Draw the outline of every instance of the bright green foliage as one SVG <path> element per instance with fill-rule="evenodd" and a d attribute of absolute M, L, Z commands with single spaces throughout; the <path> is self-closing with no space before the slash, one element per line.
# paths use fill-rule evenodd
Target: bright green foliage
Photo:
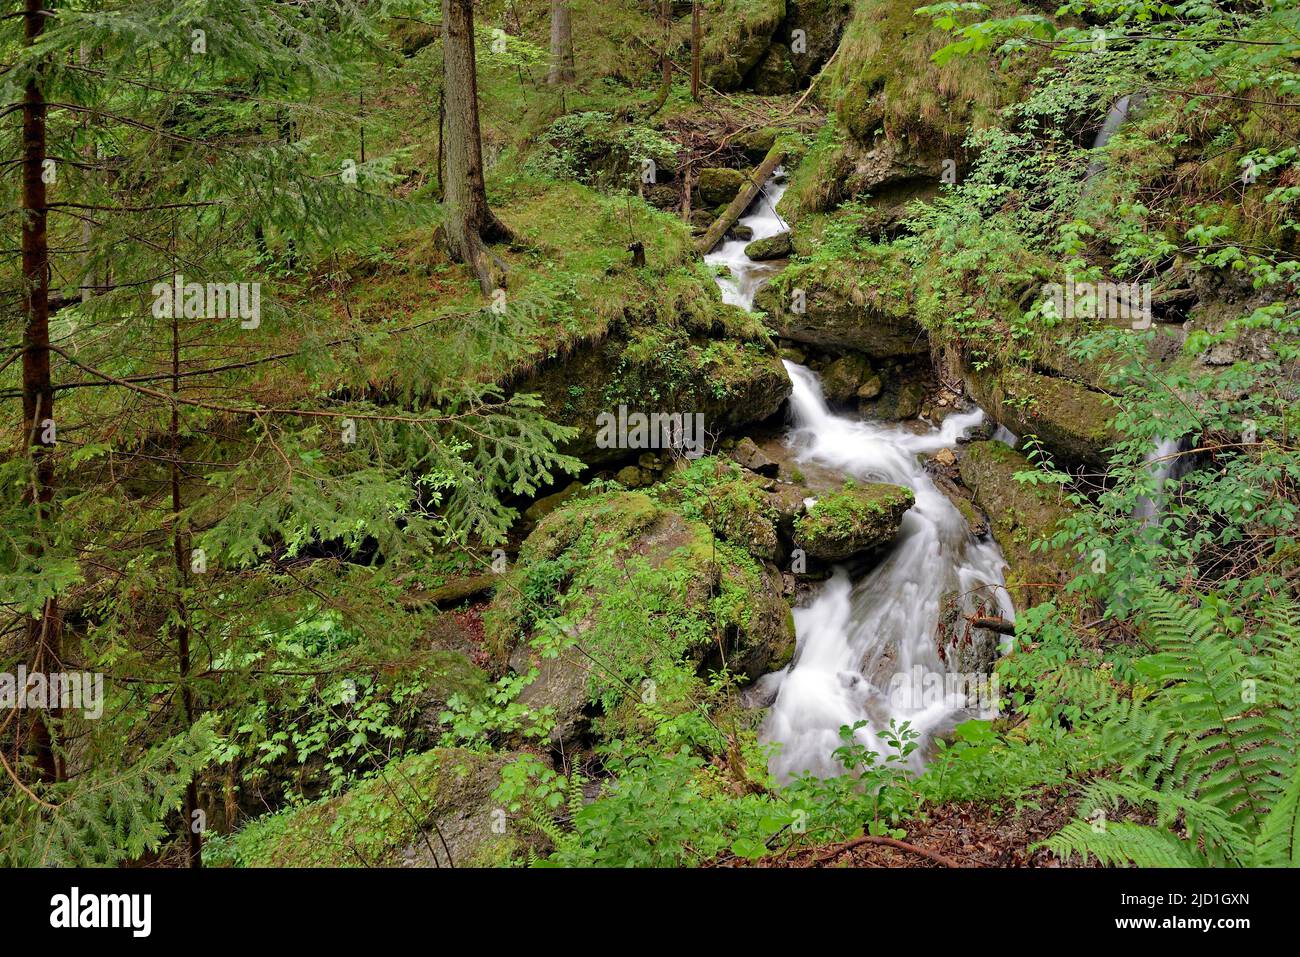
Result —
<path fill-rule="evenodd" d="M 1259 612 L 1261 627 L 1253 633 L 1219 601 L 1205 601 L 1197 608 L 1150 585 L 1145 592 L 1146 637 L 1153 651 L 1134 663 L 1141 682 L 1105 706 L 1099 714 L 1108 755 L 1119 764 L 1116 776 L 1091 784 L 1079 812 L 1088 820 L 1075 822 L 1047 843 L 1056 853 L 1091 855 L 1108 864 L 1136 863 L 1140 866 L 1296 866 L 1300 861 L 1300 787 L 1297 689 L 1300 678 L 1300 614 L 1292 602 L 1268 602 Z M 1156 821 L 1151 827 L 1106 818 L 1127 806 L 1153 810 Z"/>

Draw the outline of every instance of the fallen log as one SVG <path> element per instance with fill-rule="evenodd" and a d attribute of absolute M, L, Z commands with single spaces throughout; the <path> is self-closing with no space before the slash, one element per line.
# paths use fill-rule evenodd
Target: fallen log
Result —
<path fill-rule="evenodd" d="M 759 194 L 764 184 L 785 158 L 786 150 L 779 144 L 773 146 L 764 159 L 752 172 L 745 187 L 741 189 L 726 209 L 714 222 L 697 242 L 697 248 L 701 255 L 707 255 L 715 247 L 725 234 Z"/>

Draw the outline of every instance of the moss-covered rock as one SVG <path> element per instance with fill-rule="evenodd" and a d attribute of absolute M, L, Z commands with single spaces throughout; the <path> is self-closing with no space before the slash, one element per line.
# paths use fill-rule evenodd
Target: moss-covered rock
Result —
<path fill-rule="evenodd" d="M 1024 607 L 1055 596 L 1054 584 L 1064 584 L 1070 577 L 1070 554 L 1051 549 L 1033 550 L 1033 544 L 1048 539 L 1068 512 L 1061 501 L 1058 486 L 1024 484 L 1014 480 L 1015 473 L 1032 471 L 1033 465 L 1023 456 L 1000 441 L 979 441 L 964 446 L 957 462 L 961 479 L 985 514 L 1008 563 L 1006 583 L 1017 606 Z"/>
<path fill-rule="evenodd" d="M 747 181 L 745 174 L 738 170 L 723 167 L 701 168 L 695 190 L 701 203 L 708 206 L 725 206 L 730 204 Z"/>
<path fill-rule="evenodd" d="M 620 405 L 630 414 L 694 416 L 703 415 L 703 427 L 710 437 L 736 430 L 775 414 L 793 388 L 773 344 L 757 328 L 736 330 L 727 324 L 745 321 L 743 313 L 718 302 L 715 309 L 696 316 L 682 315 L 680 326 L 639 325 L 617 329 L 615 334 L 550 360 L 514 384 L 514 392 L 539 394 L 551 420 L 578 428 L 579 433 L 563 450 L 594 466 L 622 459 L 638 449 L 604 447 L 599 443 L 601 415 L 617 415 Z M 646 436 L 649 450 L 664 447 L 662 428 L 656 436 Z"/>
<path fill-rule="evenodd" d="M 741 89 L 746 78 L 767 52 L 779 27 L 786 16 L 786 0 L 718 0 L 706 13 L 710 27 L 706 32 L 701 56 L 705 82 L 723 92 Z"/>
<path fill-rule="evenodd" d="M 574 481 L 560 491 L 538 498 L 524 512 L 524 519 L 530 523 L 536 523 L 540 521 L 582 490 L 582 483 Z"/>
<path fill-rule="evenodd" d="M 753 241 L 746 246 L 745 253 L 750 259 L 757 261 L 763 261 L 786 258 L 790 256 L 792 251 L 791 236 L 789 231 L 784 231 L 773 236 Z"/>
<path fill-rule="evenodd" d="M 773 43 L 754 68 L 749 79 L 751 87 L 756 94 L 765 96 L 786 94 L 794 91 L 797 87 L 798 79 L 789 48 L 785 43 Z"/>
<path fill-rule="evenodd" d="M 828 401 L 842 404 L 850 401 L 857 397 L 860 389 L 873 377 L 873 372 L 869 359 L 865 356 L 858 353 L 849 353 L 831 362 L 822 372 L 822 385 L 824 394 Z"/>
<path fill-rule="evenodd" d="M 755 308 L 765 313 L 768 327 L 784 338 L 838 351 L 853 350 L 877 358 L 927 354 L 929 349 L 926 335 L 909 312 L 905 273 L 889 252 L 882 252 L 880 261 L 875 264 L 815 262 L 791 267 L 762 289 L 755 298 Z"/>
<path fill-rule="evenodd" d="M 852 11 L 853 0 L 787 0 L 787 15 L 781 34 L 790 42 L 791 60 L 797 86 L 803 87 L 819 71 L 835 52 Z M 795 32 L 802 30 L 802 50 L 794 44 Z"/>
<path fill-rule="evenodd" d="M 760 478 L 742 473 L 724 459 L 709 458 L 673 475 L 658 493 L 660 500 L 668 504 L 681 507 L 704 523 L 722 540 L 740 547 L 754 557 L 769 561 L 777 561 L 782 553 L 776 529 L 779 516 L 766 496 Z M 758 456 L 763 454 L 750 440 L 746 440 Z"/>
<path fill-rule="evenodd" d="M 486 644 L 496 660 L 521 670 L 554 661 L 524 694 L 537 706 L 554 707 L 559 739 L 573 740 L 593 714 L 609 713 L 646 679 L 660 680 L 674 669 L 718 668 L 720 651 L 733 671 L 755 677 L 765 672 L 770 661 L 788 654 L 794 639 L 776 568 L 755 558 L 754 552 L 774 555 L 778 545 L 774 525 L 776 516 L 760 490 L 750 485 L 734 462 L 709 458 L 678 471 L 651 496 L 642 492 L 610 493 L 574 501 L 546 518 L 521 546 L 519 556 L 484 617 Z"/>
<path fill-rule="evenodd" d="M 215 862 L 257 867 L 298 867 L 489 866 L 503 862 L 520 846 L 516 836 L 494 833 L 492 792 L 499 786 L 501 769 L 517 756 L 509 753 L 483 754 L 462 750 L 440 748 L 393 762 L 381 774 L 338 797 L 256 819 L 219 846 Z"/>
<path fill-rule="evenodd" d="M 887 544 L 896 537 L 904 515 L 914 502 L 913 492 L 905 487 L 880 483 L 864 485 L 846 485 L 843 489 L 820 498 L 794 524 L 794 541 L 809 557 L 825 562 L 838 562 Z"/>
<path fill-rule="evenodd" d="M 996 421 L 1020 437 L 1035 435 L 1060 466 L 1105 471 L 1109 460 L 1106 450 L 1118 440 L 1109 423 L 1114 413 L 1106 395 L 1066 378 L 1041 375 L 1024 369 L 1004 369 L 997 375 L 970 372 L 966 377 L 966 390 Z"/>

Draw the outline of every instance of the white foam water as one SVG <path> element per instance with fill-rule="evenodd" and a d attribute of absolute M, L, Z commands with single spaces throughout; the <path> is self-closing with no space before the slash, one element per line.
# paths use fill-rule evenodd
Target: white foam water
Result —
<path fill-rule="evenodd" d="M 752 230 L 752 237 L 746 240 L 726 238 L 704 257 L 707 264 L 726 266 L 729 275 L 718 275 L 717 280 L 724 302 L 750 309 L 759 287 L 783 268 L 782 261 L 756 262 L 745 255 L 745 248 L 750 242 L 771 237 L 789 229 L 788 225 L 776 211 L 776 207 L 785 191 L 784 171 L 779 167 L 761 190 L 750 210 L 737 221 Z"/>
<path fill-rule="evenodd" d="M 865 719 L 869 724 L 857 733 L 861 742 L 884 755 L 890 751 L 879 735 L 891 718 L 909 722 L 923 743 L 911 760 L 919 770 L 927 742 L 969 716 L 971 701 L 945 694 L 938 700 L 901 700 L 888 692 L 894 675 L 945 675 L 949 667 L 940 657 L 939 623 L 945 600 L 959 602 L 964 613 L 973 613 L 979 604 L 1013 621 L 1014 609 L 1004 585 L 1002 553 L 994 541 L 974 538 L 960 513 L 923 470 L 918 455 L 949 447 L 984 419 L 982 410 L 948 416 L 940 428 L 917 434 L 904 428 L 835 415 L 827 407 L 816 375 L 804 367 L 786 362 L 794 387 L 790 403 L 794 426 L 787 439 L 798 462 L 821 464 L 856 480 L 886 482 L 905 486 L 913 490 L 916 504 L 905 514 L 896 543 L 881 563 L 855 583 L 841 566 L 807 606 L 794 610 L 798 646 L 792 665 L 763 679 L 762 696 L 774 696 L 762 733 L 763 740 L 779 744 L 770 769 L 781 780 L 807 770 L 824 777 L 843 772 L 831 753 L 842 743 L 838 729 Z"/>
<path fill-rule="evenodd" d="M 823 777 L 844 773 L 832 752 L 841 745 L 840 728 L 864 720 L 869 723 L 856 733 L 859 741 L 884 755 L 889 752 L 880 735 L 892 719 L 909 722 L 925 742 L 967 717 L 970 703 L 960 696 L 942 695 L 938 701 L 912 699 L 904 703 L 887 691 L 894 675 L 947 674 L 937 638 L 944 601 L 957 601 L 966 613 L 982 606 L 1012 620 L 1015 612 L 1004 585 L 1002 552 L 992 540 L 979 541 L 971 534 L 961 514 L 923 470 L 918 456 L 948 447 L 984 420 L 983 411 L 949 415 L 940 428 L 921 433 L 833 414 L 827 406 L 817 376 L 806 367 L 784 363 L 794 385 L 790 403 L 793 427 L 787 437 L 798 462 L 814 463 L 858 480 L 895 483 L 912 489 L 916 498 L 888 555 L 864 577 L 854 582 L 846 567 L 837 567 L 807 605 L 794 611 L 798 647 L 790 666 L 761 678 L 753 690 L 753 699 L 771 702 L 761 739 L 776 746 L 770 769 L 780 781 L 808 770 Z M 729 275 L 717 277 L 724 301 L 749 309 L 760 286 L 782 267 L 779 263 L 756 263 L 743 253 L 748 241 L 726 240 L 705 257 L 707 263 L 725 265 Z M 788 228 L 774 208 L 784 191 L 778 171 L 741 224 L 753 229 L 753 239 L 767 238 Z M 922 746 L 910 758 L 919 770 L 926 749 Z"/>

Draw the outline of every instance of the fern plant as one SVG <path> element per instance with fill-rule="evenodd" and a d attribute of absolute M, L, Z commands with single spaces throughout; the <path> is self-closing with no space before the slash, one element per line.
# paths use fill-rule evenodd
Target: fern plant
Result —
<path fill-rule="evenodd" d="M 1257 611 L 1261 625 L 1252 634 L 1216 600 L 1205 597 L 1197 606 L 1153 584 L 1142 587 L 1145 627 L 1155 652 L 1135 663 L 1142 680 L 1101 707 L 1103 744 L 1117 765 L 1116 775 L 1090 784 L 1080 809 L 1081 816 L 1044 844 L 1062 857 L 1091 855 L 1104 864 L 1150 866 L 1294 866 L 1300 863 L 1300 775 L 1297 697 L 1300 693 L 1300 613 L 1291 600 L 1269 600 Z M 1109 820 L 1127 807 L 1152 815 L 1153 824 Z"/>

